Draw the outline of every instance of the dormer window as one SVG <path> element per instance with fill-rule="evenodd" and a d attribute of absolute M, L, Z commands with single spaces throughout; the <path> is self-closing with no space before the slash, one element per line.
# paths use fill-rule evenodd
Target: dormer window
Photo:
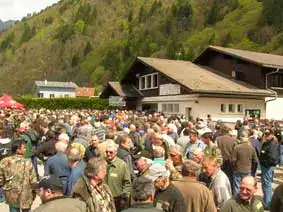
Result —
<path fill-rule="evenodd" d="M 150 74 L 144 75 L 139 77 L 139 90 L 155 89 L 158 88 L 158 73 L 152 73 L 154 74 Z"/>

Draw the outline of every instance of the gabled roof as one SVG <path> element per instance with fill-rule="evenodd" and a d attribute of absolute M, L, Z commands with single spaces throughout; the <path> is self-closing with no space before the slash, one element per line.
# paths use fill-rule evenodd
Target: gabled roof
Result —
<path fill-rule="evenodd" d="M 188 61 L 173 60 L 139 57 L 136 59 L 144 64 L 152 67 L 158 71 L 166 75 L 177 82 L 190 89 L 194 92 L 201 93 L 226 94 L 238 94 L 247 95 L 268 96 L 272 96 L 273 92 L 264 89 L 260 89 L 253 86 L 249 84 L 243 82 L 230 79 L 219 74 L 216 71 L 200 66 Z"/>
<path fill-rule="evenodd" d="M 270 54 L 264 53 L 255 52 L 243 50 L 228 48 L 216 46 L 210 46 L 206 49 L 208 50 L 210 49 L 215 51 L 221 53 L 235 57 L 243 60 L 249 62 L 254 63 L 261 66 L 275 68 L 283 68 L 283 56 L 281 55 Z M 200 54 L 199 58 L 201 56 Z"/>
<path fill-rule="evenodd" d="M 125 84 L 121 85 L 120 82 L 108 82 L 108 85 L 112 87 L 119 96 L 124 97 L 140 97 L 144 95 L 135 87 L 136 86 Z"/>
<path fill-rule="evenodd" d="M 67 82 L 51 81 L 35 81 L 35 85 L 38 87 L 50 87 L 65 88 L 76 88 L 79 86 L 77 85 L 73 82 Z"/>

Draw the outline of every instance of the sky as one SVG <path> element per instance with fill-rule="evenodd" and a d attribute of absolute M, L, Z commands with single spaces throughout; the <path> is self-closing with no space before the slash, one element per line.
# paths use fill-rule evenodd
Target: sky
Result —
<path fill-rule="evenodd" d="M 60 0 L 0 0 L 0 18 L 2 21 L 6 21 L 11 19 L 14 20 L 20 20 L 29 13 L 38 12 L 42 9 L 46 8 L 46 7 L 51 5 L 54 3 L 58 2 Z"/>

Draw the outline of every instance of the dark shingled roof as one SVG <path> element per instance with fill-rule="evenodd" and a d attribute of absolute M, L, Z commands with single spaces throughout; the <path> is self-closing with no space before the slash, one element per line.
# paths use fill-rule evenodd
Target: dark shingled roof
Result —
<path fill-rule="evenodd" d="M 108 83 L 116 92 L 119 96 L 124 97 L 140 97 L 144 95 L 134 86 L 132 85 L 126 85 L 128 84 L 121 85 L 120 82 L 108 82 Z"/>
<path fill-rule="evenodd" d="M 219 74 L 217 72 L 205 67 L 200 66 L 188 61 L 172 60 L 152 58 L 139 57 L 136 59 L 144 64 L 150 66 L 174 80 L 190 89 L 194 92 L 200 93 L 223 94 L 237 94 L 246 95 L 269 96 L 274 96 L 273 92 L 264 89 L 260 89 L 247 83 L 240 81 L 233 80 Z"/>
<path fill-rule="evenodd" d="M 78 84 L 77 86 L 74 82 L 66 82 L 50 81 L 35 81 L 35 85 L 38 87 L 50 87 L 65 88 L 78 88 Z"/>
<path fill-rule="evenodd" d="M 270 54 L 264 53 L 255 52 L 243 50 L 228 48 L 216 46 L 210 46 L 207 48 L 218 52 L 221 53 L 235 57 L 243 60 L 246 61 L 257 64 L 261 66 L 267 67 L 278 68 L 283 68 L 283 56 L 281 55 Z"/>

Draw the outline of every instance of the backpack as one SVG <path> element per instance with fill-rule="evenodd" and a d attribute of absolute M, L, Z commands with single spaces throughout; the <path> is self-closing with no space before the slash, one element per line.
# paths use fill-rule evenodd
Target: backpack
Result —
<path fill-rule="evenodd" d="M 32 129 L 30 129 L 22 133 L 27 136 L 28 136 L 31 141 L 31 142 L 33 146 L 37 146 L 38 143 L 41 139 L 40 134 L 36 131 Z"/>

